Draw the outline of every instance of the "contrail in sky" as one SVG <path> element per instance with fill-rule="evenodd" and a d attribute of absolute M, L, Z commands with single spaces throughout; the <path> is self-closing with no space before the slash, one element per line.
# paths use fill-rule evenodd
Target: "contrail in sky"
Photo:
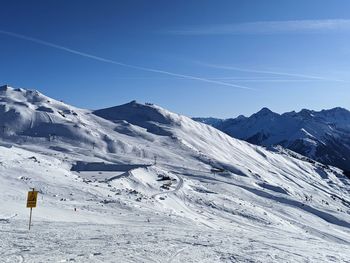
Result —
<path fill-rule="evenodd" d="M 342 82 L 343 80 L 332 79 L 323 77 L 310 75 L 300 74 L 281 72 L 262 70 L 258 70 L 248 69 L 230 66 L 225 66 L 212 64 L 204 63 L 199 62 L 201 65 L 214 68 L 231 70 L 236 71 L 254 73 L 277 75 L 281 76 L 294 77 L 309 79 L 320 80 L 333 81 L 337 81 Z"/>
<path fill-rule="evenodd" d="M 248 87 L 220 81 L 189 75 L 181 74 L 176 73 L 162 70 L 139 66 L 128 64 L 105 58 L 86 53 L 59 45 L 39 39 L 7 31 L 0 30 L 0 34 L 6 35 L 17 38 L 33 42 L 39 44 L 57 49 L 81 56 L 99 61 L 116 65 L 144 71 L 162 74 L 170 76 L 179 77 L 184 79 L 195 80 L 214 84 L 232 87 L 242 89 L 251 90 L 255 90 L 255 89 Z"/>
<path fill-rule="evenodd" d="M 241 23 L 229 24 L 214 24 L 202 26 L 195 26 L 172 30 L 168 30 L 166 33 L 181 35 L 195 36 L 206 35 L 229 35 L 252 34 L 276 34 L 287 33 L 310 32 L 348 32 L 350 29 L 350 19 L 320 19 L 318 20 L 296 20 L 274 21 L 262 21 Z"/>

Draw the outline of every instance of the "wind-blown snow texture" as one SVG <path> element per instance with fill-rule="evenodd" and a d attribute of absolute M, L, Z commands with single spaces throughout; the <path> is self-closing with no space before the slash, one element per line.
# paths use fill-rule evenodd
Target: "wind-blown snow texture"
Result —
<path fill-rule="evenodd" d="M 280 145 L 310 158 L 326 164 L 338 167 L 344 170 L 350 171 L 350 112 L 342 108 L 336 108 L 328 110 L 323 110 L 318 112 L 305 109 L 299 112 L 290 112 L 282 114 L 277 114 L 266 108 L 265 108 L 249 117 L 240 116 L 234 119 L 228 119 L 224 120 L 212 118 L 194 118 L 195 120 L 209 124 L 235 138 L 242 139 L 254 144 L 266 146 Z"/>
<path fill-rule="evenodd" d="M 172 113 L 158 106 L 133 102 L 116 107 L 95 111 L 79 109 L 47 97 L 38 92 L 5 87 L 0 90 L 0 118 L 1 122 L 0 171 L 1 184 L 0 221 L 0 262 L 7 262 L 271 262 L 349 262 L 350 218 L 349 181 L 339 169 L 312 162 L 299 155 L 281 148 L 273 152 L 231 137 L 208 125 L 196 122 L 187 117 Z M 39 190 L 38 207 L 33 210 L 33 226 L 30 233 L 27 229 L 28 210 L 25 206 L 26 192 L 32 187 Z"/>

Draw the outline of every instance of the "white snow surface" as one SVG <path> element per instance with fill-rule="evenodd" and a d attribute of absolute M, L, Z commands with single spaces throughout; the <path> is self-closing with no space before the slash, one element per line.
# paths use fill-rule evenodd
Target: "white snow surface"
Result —
<path fill-rule="evenodd" d="M 350 262 L 350 183 L 341 170 L 312 162 L 304 161 L 296 155 L 273 152 L 230 137 L 208 125 L 196 122 L 187 117 L 170 112 L 158 106 L 134 102 L 94 112 L 73 107 L 45 96 L 38 92 L 7 87 L 0 90 L 0 138 L 0 190 L 1 194 L 0 211 L 0 262 Z M 38 206 L 33 209 L 33 228 L 28 230 L 29 211 L 26 207 L 26 194 L 32 187 L 39 191 Z"/>

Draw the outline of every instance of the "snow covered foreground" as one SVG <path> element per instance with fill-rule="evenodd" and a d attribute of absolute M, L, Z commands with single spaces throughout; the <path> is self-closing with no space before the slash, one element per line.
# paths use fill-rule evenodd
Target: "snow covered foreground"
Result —
<path fill-rule="evenodd" d="M 1 145 L 0 150 L 0 262 L 286 262 L 350 262 L 350 213 L 349 182 L 339 169 L 304 161 L 295 154 L 291 157 L 288 151 L 272 152 L 232 138 L 213 128 L 190 119 L 167 111 L 155 105 L 143 105 L 135 102 L 95 112 L 76 108 L 54 100 L 37 92 L 7 87 L 0 90 Z M 29 211 L 25 206 L 27 192 L 32 186 L 40 191 L 38 205 L 33 212 L 33 225 L 31 231 L 27 231 Z"/>

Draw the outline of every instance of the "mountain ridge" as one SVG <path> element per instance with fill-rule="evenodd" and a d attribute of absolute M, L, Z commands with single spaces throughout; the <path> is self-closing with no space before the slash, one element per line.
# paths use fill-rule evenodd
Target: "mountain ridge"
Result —
<path fill-rule="evenodd" d="M 293 111 L 280 114 L 273 112 L 266 107 L 248 117 L 241 117 L 225 119 L 205 118 L 193 118 L 194 120 L 207 123 L 233 137 L 245 140 L 251 143 L 263 146 L 267 146 L 280 145 L 310 158 L 326 164 L 336 166 L 346 170 L 350 170 L 350 111 L 344 108 L 336 107 L 331 109 L 318 111 L 303 109 L 298 112 Z"/>

